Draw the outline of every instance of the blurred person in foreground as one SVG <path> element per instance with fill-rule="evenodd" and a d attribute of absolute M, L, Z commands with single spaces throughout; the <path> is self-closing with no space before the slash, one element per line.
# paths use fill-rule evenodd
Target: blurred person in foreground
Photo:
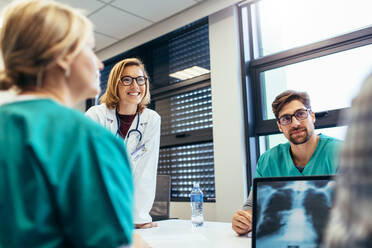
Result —
<path fill-rule="evenodd" d="M 133 203 L 133 188 L 129 160 L 121 141 L 105 129 L 88 119 L 81 113 L 69 108 L 80 101 L 93 97 L 99 93 L 99 87 L 96 82 L 103 65 L 93 52 L 94 44 L 92 24 L 88 19 L 77 11 L 65 5 L 46 0 L 13 1 L 5 10 L 0 36 L 1 48 L 4 66 L 0 73 L 0 89 L 17 89 L 18 94 L 0 105 L 0 247 L 128 247 L 132 244 L 133 223 L 132 219 Z"/>
<path fill-rule="evenodd" d="M 372 247 L 372 220 L 371 216 L 372 204 L 372 110 L 372 75 L 370 75 L 362 87 L 359 94 L 353 101 L 351 109 L 348 113 L 347 118 L 351 121 L 345 139 L 345 143 L 341 151 L 340 162 L 340 173 L 337 177 L 335 199 L 334 206 L 330 215 L 330 219 L 326 235 L 324 247 L 335 248 L 368 248 Z"/>

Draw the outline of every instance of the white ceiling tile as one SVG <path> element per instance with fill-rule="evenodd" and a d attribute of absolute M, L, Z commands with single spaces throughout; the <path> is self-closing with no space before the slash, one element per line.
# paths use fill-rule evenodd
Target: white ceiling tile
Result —
<path fill-rule="evenodd" d="M 95 50 L 98 51 L 118 41 L 119 40 L 114 39 L 111 37 L 106 36 L 102 34 L 96 32 L 94 33 L 96 45 L 95 46 Z"/>
<path fill-rule="evenodd" d="M 78 1 L 74 0 L 55 0 L 57 1 L 66 4 L 75 8 L 86 10 L 86 14 L 88 15 L 105 5 L 106 4 L 101 1 L 97 0 L 80 0 Z M 11 2 L 11 0 L 0 0 L 0 10 L 2 10 L 7 4 Z M 107 2 L 111 1 L 112 0 L 108 0 Z"/>
<path fill-rule="evenodd" d="M 75 8 L 77 8 L 85 10 L 87 12 L 84 14 L 88 15 L 92 14 L 95 11 L 105 5 L 106 4 L 96 0 L 78 0 L 80 1 L 72 0 L 58 0 L 58 2 L 64 3 Z"/>
<path fill-rule="evenodd" d="M 116 0 L 110 4 L 125 10 L 132 13 L 150 20 L 154 22 L 157 22 L 173 15 L 198 3 L 193 0 L 160 0 L 154 1 L 144 0 L 126 1 L 120 0 Z"/>
<path fill-rule="evenodd" d="M 100 50 L 151 25 L 155 22 L 160 21 L 169 17 L 204 0 L 136 0 L 134 1 L 124 0 L 58 0 L 57 1 L 64 3 L 76 8 L 84 9 L 90 20 L 94 23 L 97 33 L 95 33 L 96 43 L 96 50 Z M 2 10 L 12 0 L 0 0 L 0 10 Z"/>
<path fill-rule="evenodd" d="M 95 26 L 96 31 L 103 34 L 107 34 L 107 35 L 118 39 L 122 39 L 152 24 L 152 23 L 127 13 L 111 6 L 107 6 L 90 16 L 90 18 L 93 22 Z"/>

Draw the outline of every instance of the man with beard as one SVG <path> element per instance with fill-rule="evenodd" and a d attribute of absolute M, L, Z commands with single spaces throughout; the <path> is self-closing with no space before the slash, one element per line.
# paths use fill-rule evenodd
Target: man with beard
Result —
<path fill-rule="evenodd" d="M 287 90 L 276 97 L 272 104 L 272 109 L 277 121 L 278 128 L 282 132 L 289 142 L 277 145 L 260 156 L 255 173 L 255 177 L 270 177 L 293 176 L 327 175 L 336 173 L 337 166 L 336 157 L 341 141 L 321 134 L 317 135 L 314 132 L 315 115 L 311 110 L 309 95 L 305 92 L 299 92 L 291 90 Z M 252 221 L 252 190 L 242 210 L 238 210 L 233 217 L 232 222 L 232 227 L 235 232 L 241 235 L 248 233 L 251 229 Z"/>

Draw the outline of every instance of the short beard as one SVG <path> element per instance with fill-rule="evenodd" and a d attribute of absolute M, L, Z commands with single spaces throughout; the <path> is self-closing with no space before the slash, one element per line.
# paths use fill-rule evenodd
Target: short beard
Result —
<path fill-rule="evenodd" d="M 305 128 L 304 130 L 306 134 L 305 137 L 292 138 L 291 134 L 289 134 L 289 141 L 295 145 L 298 145 L 306 143 L 311 137 L 313 134 L 313 132 L 308 132 L 308 129 Z M 302 130 L 304 128 L 297 128 L 299 129 L 294 129 L 290 131 L 298 130 Z"/>

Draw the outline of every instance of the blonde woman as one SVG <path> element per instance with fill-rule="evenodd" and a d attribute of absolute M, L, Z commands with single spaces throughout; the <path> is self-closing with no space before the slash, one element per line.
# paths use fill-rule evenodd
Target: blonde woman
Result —
<path fill-rule="evenodd" d="M 156 184 L 157 167 L 159 154 L 160 130 L 161 120 L 159 115 L 155 111 L 145 108 L 150 101 L 149 84 L 148 75 L 143 64 L 139 59 L 133 58 L 129 58 L 121 61 L 114 66 L 110 73 L 106 91 L 102 97 L 100 105 L 91 107 L 85 114 L 108 129 L 115 135 L 124 139 L 131 162 L 134 181 L 135 194 L 134 215 L 134 221 L 136 228 L 150 228 L 157 225 L 152 220 L 149 214 L 154 201 Z"/>
<path fill-rule="evenodd" d="M 0 89 L 17 88 L 18 95 L 0 106 L 0 247 L 120 247 L 129 247 L 132 241 L 133 222 L 132 217 L 133 188 L 129 160 L 121 141 L 105 129 L 86 118 L 82 113 L 68 108 L 80 101 L 94 96 L 100 91 L 96 82 L 98 72 L 104 67 L 93 52 L 94 42 L 91 22 L 77 11 L 65 5 L 46 0 L 25 0 L 11 3 L 5 10 L 0 36 L 4 68 L 0 73 Z"/>

